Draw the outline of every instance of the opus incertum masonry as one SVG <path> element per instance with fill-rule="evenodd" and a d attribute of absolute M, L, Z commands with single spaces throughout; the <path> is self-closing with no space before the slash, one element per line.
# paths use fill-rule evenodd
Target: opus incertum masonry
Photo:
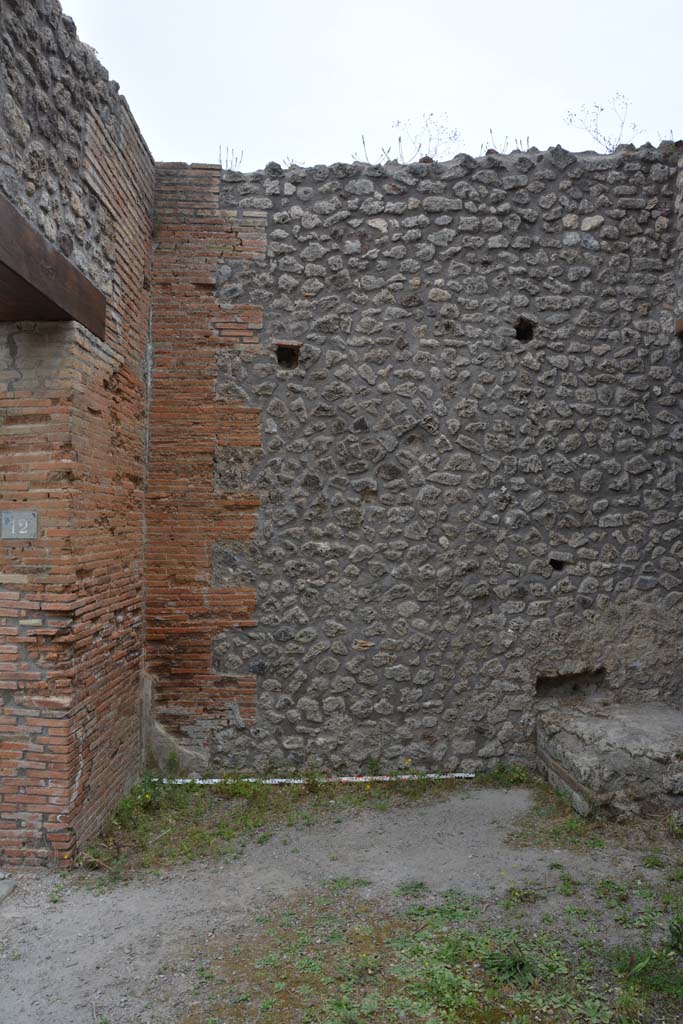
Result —
<path fill-rule="evenodd" d="M 0 17 L 0 190 L 32 228 L 90 282 L 107 301 L 104 338 L 74 320 L 48 321 L 26 300 L 20 320 L 6 311 L 0 329 L 3 539 L 0 545 L 0 855 L 18 862 L 72 852 L 92 834 L 140 771 L 145 745 L 162 761 L 172 750 L 188 770 L 320 768 L 357 771 L 374 759 L 384 767 L 479 771 L 503 758 L 535 762 L 539 714 L 577 702 L 681 708 L 682 590 L 681 360 L 683 153 L 679 144 L 620 148 L 611 155 L 535 150 L 434 163 L 267 168 L 245 175 L 206 165 L 154 164 L 124 100 L 54 0 L 4 3 Z M 35 537 L 6 543 L 4 514 L 37 516 Z"/>

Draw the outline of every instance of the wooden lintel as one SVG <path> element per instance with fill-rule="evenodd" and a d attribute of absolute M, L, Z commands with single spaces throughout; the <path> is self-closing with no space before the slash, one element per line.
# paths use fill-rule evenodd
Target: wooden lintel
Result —
<path fill-rule="evenodd" d="M 83 274 L 49 243 L 31 223 L 25 219 L 7 199 L 0 195 L 0 321 L 7 322 L 19 320 L 75 320 L 103 340 L 105 333 L 106 298 Z"/>

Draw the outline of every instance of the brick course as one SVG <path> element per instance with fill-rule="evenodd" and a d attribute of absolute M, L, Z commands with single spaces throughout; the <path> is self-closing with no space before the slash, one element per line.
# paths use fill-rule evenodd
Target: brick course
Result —
<path fill-rule="evenodd" d="M 217 540 L 247 542 L 254 537 L 259 499 L 253 492 L 217 494 L 213 458 L 221 445 L 250 450 L 261 448 L 259 411 L 240 402 L 220 400 L 216 392 L 218 351 L 228 349 L 238 351 L 258 347 L 262 319 L 261 308 L 242 304 L 225 313 L 214 298 L 218 261 L 234 258 L 262 261 L 266 249 L 262 217 L 218 210 L 221 170 L 214 166 L 159 165 L 157 172 L 153 282 L 153 327 L 154 367 L 150 425 L 150 450 L 147 501 L 146 585 L 147 589 L 146 647 L 147 667 L 154 680 L 154 707 L 158 722 L 189 744 L 210 743 L 210 733 L 235 712 L 249 724 L 255 717 L 255 679 L 250 675 L 231 677 L 212 671 L 212 641 L 222 629 L 254 625 L 255 587 L 217 588 L 212 581 L 212 549 Z"/>
<path fill-rule="evenodd" d="M 244 176 L 212 165 L 154 164 L 127 105 L 55 0 L 10 0 L 0 5 L 0 191 L 108 296 L 105 341 L 74 324 L 0 324 L 0 507 L 39 511 L 38 539 L 0 544 L 0 860 L 11 863 L 74 857 L 138 776 L 143 762 L 143 680 L 152 680 L 152 717 L 167 739 L 215 770 L 315 764 L 337 769 L 362 767 L 373 756 L 385 765 L 482 769 L 503 756 L 532 761 L 540 682 L 598 678 L 605 699 L 681 701 L 681 393 L 683 166 L 679 144 L 623 149 L 609 156 L 548 151 L 404 166 L 268 167 Z"/>
<path fill-rule="evenodd" d="M 154 164 L 127 106 L 103 76 L 90 51 L 79 43 L 57 3 L 21 3 L 2 6 L 3 58 L 0 85 L 5 99 L 0 126 L 15 147 L 13 172 L 0 179 L 3 192 L 108 295 L 107 326 L 104 343 L 73 323 L 0 325 L 0 489 L 2 509 L 36 509 L 39 514 L 39 539 L 25 543 L 2 541 L 0 552 L 0 858 L 5 862 L 41 862 L 52 857 L 70 858 L 97 828 L 139 773 L 142 754 L 141 714 L 143 509 L 148 293 Z M 71 89 L 72 106 L 62 127 L 57 111 L 52 120 L 42 117 L 38 94 L 48 105 L 62 85 Z M 49 37 L 56 40 L 50 79 L 32 81 L 36 48 Z M 59 170 L 58 187 L 49 189 L 50 203 L 39 201 L 53 167 Z M 46 178 L 35 177 L 38 153 L 53 153 L 46 163 Z M 78 160 L 65 140 L 76 132 L 80 141 Z M 42 36 L 26 30 L 38 24 Z M 56 154 L 70 154 L 63 166 Z"/>

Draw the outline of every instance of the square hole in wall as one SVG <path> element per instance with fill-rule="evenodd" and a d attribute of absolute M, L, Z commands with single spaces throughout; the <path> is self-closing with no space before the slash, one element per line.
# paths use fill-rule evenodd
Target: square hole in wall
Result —
<path fill-rule="evenodd" d="M 536 696 L 541 699 L 550 699 L 569 700 L 594 696 L 600 693 L 605 689 L 606 679 L 606 671 L 603 666 L 574 673 L 562 673 L 555 675 L 538 675 L 536 682 Z"/>
<path fill-rule="evenodd" d="M 299 366 L 300 345 L 296 343 L 286 343 L 282 342 L 275 345 L 276 354 L 278 365 L 285 369 L 293 369 Z"/>
<path fill-rule="evenodd" d="M 519 317 L 515 325 L 515 335 L 517 340 L 527 342 L 533 340 L 535 326 L 532 321 L 524 317 Z"/>

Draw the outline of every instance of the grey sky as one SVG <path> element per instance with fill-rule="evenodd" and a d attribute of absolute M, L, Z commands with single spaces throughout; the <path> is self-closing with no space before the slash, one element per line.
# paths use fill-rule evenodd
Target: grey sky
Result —
<path fill-rule="evenodd" d="M 680 42 L 683 37 L 683 3 L 679 0 L 472 0 L 262 0 L 250 3 L 225 0 L 62 0 L 65 11 L 75 19 L 81 38 L 92 45 L 125 94 L 156 159 L 218 163 L 219 144 L 244 151 L 243 170 L 290 158 L 301 164 L 351 159 L 365 133 L 370 159 L 377 159 L 381 146 L 396 145 L 396 119 L 417 121 L 431 111 L 462 133 L 455 150 L 478 153 L 491 127 L 498 140 L 530 137 L 531 144 L 542 148 L 559 142 L 572 149 L 594 148 L 587 136 L 563 123 L 566 110 L 597 101 L 606 102 L 619 90 L 632 101 L 630 118 L 645 130 L 639 141 L 659 142 L 661 136 L 683 136 Z"/>

